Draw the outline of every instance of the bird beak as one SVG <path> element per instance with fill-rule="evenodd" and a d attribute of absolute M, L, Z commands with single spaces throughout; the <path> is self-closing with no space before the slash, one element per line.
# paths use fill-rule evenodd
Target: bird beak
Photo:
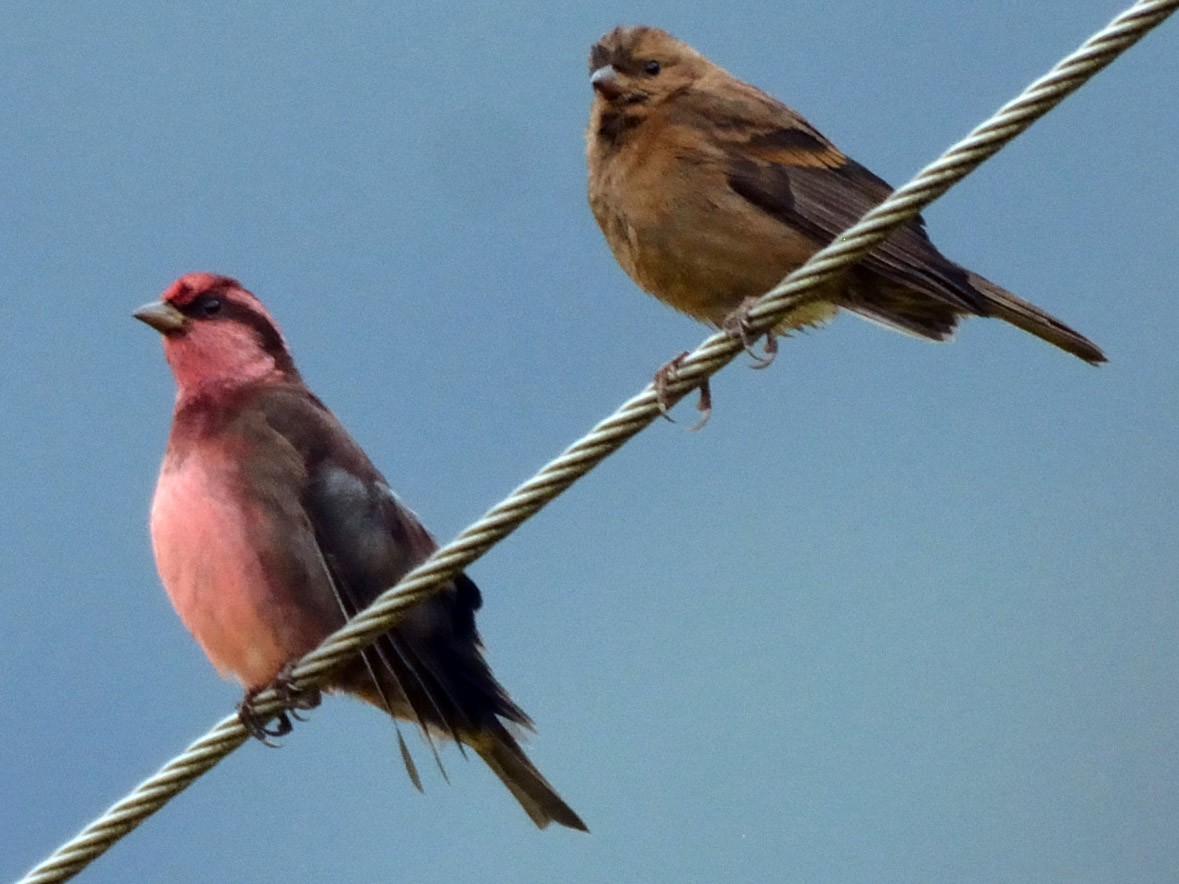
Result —
<path fill-rule="evenodd" d="M 145 304 L 133 312 L 133 316 L 165 335 L 177 332 L 184 328 L 187 323 L 186 316 L 173 306 L 163 301 L 156 301 Z"/>
<path fill-rule="evenodd" d="M 608 101 L 613 101 L 620 97 L 623 91 L 616 69 L 611 65 L 606 65 L 593 71 L 590 78 L 591 85 L 596 92 Z"/>

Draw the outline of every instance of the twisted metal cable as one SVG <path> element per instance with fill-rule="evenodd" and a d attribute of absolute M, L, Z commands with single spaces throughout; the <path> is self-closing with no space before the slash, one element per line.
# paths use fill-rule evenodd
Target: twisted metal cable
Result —
<path fill-rule="evenodd" d="M 1179 8 L 1179 0 L 1139 0 L 973 131 L 767 293 L 747 313 L 751 332 L 766 332 L 795 307 L 820 297 L 823 285 L 845 271 L 890 234 L 1022 132 Z M 293 683 L 304 690 L 325 683 L 331 671 L 361 651 L 404 616 L 408 609 L 434 592 L 663 413 L 652 383 L 504 499 L 297 663 L 292 672 Z M 69 880 L 248 738 L 237 715 L 226 718 L 28 873 L 18 884 L 47 884 Z M 744 344 L 728 333 L 718 331 L 683 359 L 667 387 L 667 403 L 673 405 L 739 354 Z M 285 706 L 273 688 L 258 695 L 256 709 L 260 716 L 276 716 Z"/>

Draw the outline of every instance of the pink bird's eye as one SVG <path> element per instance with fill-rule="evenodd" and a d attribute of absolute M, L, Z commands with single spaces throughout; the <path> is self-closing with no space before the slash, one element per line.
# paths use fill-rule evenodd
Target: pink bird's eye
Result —
<path fill-rule="evenodd" d="M 206 296 L 199 301 L 195 306 L 200 314 L 205 317 L 211 317 L 217 315 L 222 310 L 223 302 L 220 298 L 213 296 Z"/>

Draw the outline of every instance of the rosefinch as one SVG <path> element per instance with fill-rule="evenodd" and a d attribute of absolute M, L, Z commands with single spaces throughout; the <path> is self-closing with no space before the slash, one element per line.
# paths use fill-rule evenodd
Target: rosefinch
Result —
<path fill-rule="evenodd" d="M 891 192 L 888 184 L 844 154 L 792 109 L 747 83 L 736 79 L 688 46 L 655 27 L 616 27 L 591 48 L 589 64 L 594 95 L 587 134 L 590 206 L 618 262 L 640 287 L 672 306 L 704 322 L 741 332 L 745 302 L 761 296 Z M 932 340 L 947 340 L 961 315 L 997 316 L 1095 365 L 1106 359 L 1093 343 L 1042 310 L 944 257 L 931 243 L 919 218 L 903 226 L 815 300 L 791 312 L 774 331 L 781 333 L 826 321 L 842 308 L 901 331 Z"/>
<path fill-rule="evenodd" d="M 151 535 L 160 576 L 176 610 L 218 671 L 236 677 L 247 690 L 242 719 L 249 724 L 249 693 L 261 689 L 431 553 L 437 544 L 412 512 L 399 501 L 365 453 L 301 379 L 278 328 L 260 302 L 231 278 L 196 272 L 177 280 L 158 301 L 140 308 L 134 315 L 163 334 L 164 353 L 179 386 L 173 422 L 151 511 Z M 464 574 L 420 605 L 334 677 L 328 689 L 348 693 L 421 727 L 426 738 L 449 737 L 476 750 L 540 828 L 552 821 L 584 831 L 585 826 L 531 763 L 503 722 L 529 727 L 532 723 L 495 679 L 483 657 L 474 616 L 481 603 L 480 591 Z M 415 785 L 421 784 L 399 733 L 402 754 Z M 284 717 L 278 733 L 291 727 Z"/>

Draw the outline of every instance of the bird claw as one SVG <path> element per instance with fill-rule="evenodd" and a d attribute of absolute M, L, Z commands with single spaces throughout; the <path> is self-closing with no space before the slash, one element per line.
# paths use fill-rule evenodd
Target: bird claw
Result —
<path fill-rule="evenodd" d="M 701 384 L 699 388 L 699 395 L 696 407 L 699 412 L 701 412 L 701 416 L 696 423 L 689 427 L 689 432 L 696 432 L 703 428 L 710 420 L 712 411 L 712 400 L 709 380 L 706 378 Z"/>
<path fill-rule="evenodd" d="M 669 386 L 677 377 L 679 369 L 689 354 L 686 350 L 670 360 L 657 370 L 653 379 L 653 385 L 656 395 L 656 400 L 662 417 L 671 422 L 676 422 L 668 413 L 669 406 Z M 712 402 L 709 379 L 705 378 L 699 385 L 699 397 L 696 408 L 702 413 L 701 418 L 688 429 L 693 432 L 699 431 L 711 418 Z"/>
<path fill-rule="evenodd" d="M 669 387 L 673 380 L 677 377 L 679 369 L 688 355 L 688 351 L 684 351 L 664 364 L 655 372 L 652 383 L 656 394 L 656 401 L 662 417 L 669 421 L 675 423 L 668 413 L 670 403 Z"/>
<path fill-rule="evenodd" d="M 750 297 L 746 299 L 726 317 L 722 325 L 723 330 L 741 343 L 744 350 L 754 361 L 753 369 L 764 369 L 773 363 L 778 351 L 777 337 L 772 329 L 761 334 L 755 334 L 749 325 L 748 314 L 750 309 L 759 299 Z M 765 340 L 763 354 L 758 354 L 754 349 L 758 341 L 763 336 Z"/>
<path fill-rule="evenodd" d="M 296 720 L 303 721 L 308 720 L 298 713 L 311 710 L 318 707 L 322 700 L 322 694 L 318 688 L 302 688 L 296 685 L 293 676 L 294 665 L 289 663 L 279 671 L 272 684 L 283 703 L 288 707 L 286 711 Z"/>
<path fill-rule="evenodd" d="M 321 703 L 321 692 L 317 689 L 302 689 L 293 682 L 293 667 L 289 664 L 280 671 L 271 684 L 281 700 L 287 707 L 273 716 L 274 723 L 270 725 L 254 708 L 255 699 L 266 687 L 256 688 L 247 691 L 237 706 L 239 720 L 250 735 L 268 747 L 278 748 L 280 744 L 274 741 L 291 733 L 293 729 L 292 718 L 298 721 L 307 721 L 299 712 L 315 709 Z"/>
<path fill-rule="evenodd" d="M 773 363 L 778 352 L 778 340 L 773 331 L 765 332 L 764 339 L 763 353 L 759 355 L 747 347 L 746 350 L 753 359 L 755 363 L 750 367 L 756 370 L 764 369 Z"/>
<path fill-rule="evenodd" d="M 276 740 L 291 733 L 293 726 L 286 710 L 279 712 L 274 718 L 274 724 L 268 727 L 267 720 L 255 710 L 254 705 L 256 698 L 265 688 L 256 688 L 247 691 L 237 706 L 239 720 L 249 735 L 271 748 L 278 748 L 280 744 Z"/>

